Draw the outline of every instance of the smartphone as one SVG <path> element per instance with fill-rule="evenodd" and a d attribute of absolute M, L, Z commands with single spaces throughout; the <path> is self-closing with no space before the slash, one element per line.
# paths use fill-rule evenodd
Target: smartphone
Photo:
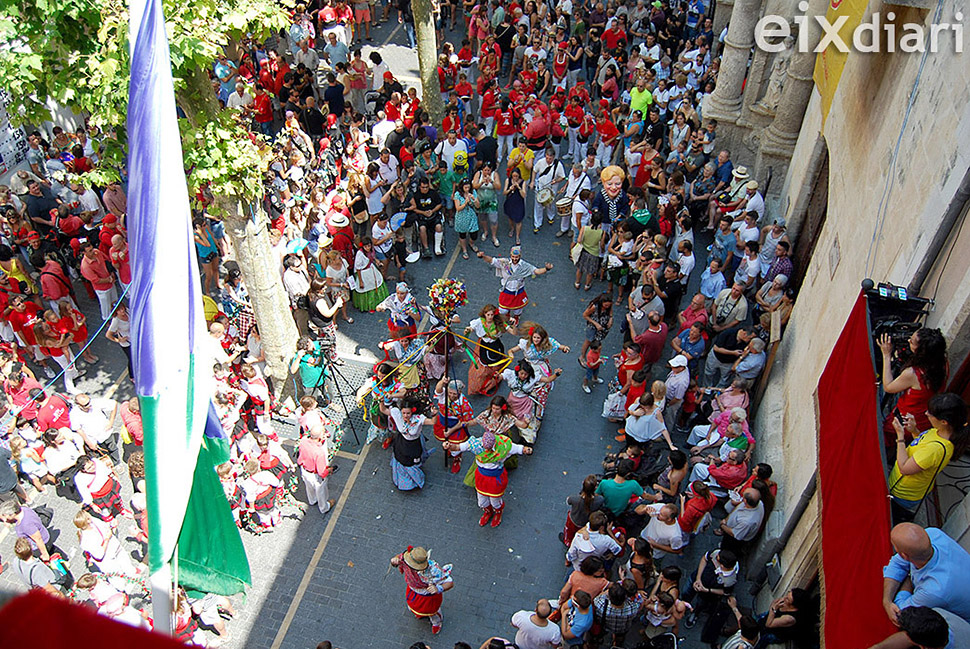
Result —
<path fill-rule="evenodd" d="M 895 408 L 894 411 L 894 416 L 901 426 L 905 426 L 906 423 L 905 420 L 898 409 L 899 408 Z"/>

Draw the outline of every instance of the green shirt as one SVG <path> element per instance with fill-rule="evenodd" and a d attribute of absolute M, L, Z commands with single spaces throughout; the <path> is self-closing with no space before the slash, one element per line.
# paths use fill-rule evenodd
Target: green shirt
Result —
<path fill-rule="evenodd" d="M 615 479 L 601 481 L 596 490 L 597 493 L 603 496 L 605 505 L 614 515 L 618 515 L 627 509 L 631 497 L 635 495 L 639 496 L 643 494 L 644 490 L 636 480 L 626 480 L 621 483 L 617 483 Z"/>
<path fill-rule="evenodd" d="M 322 376 L 325 372 L 325 366 L 322 364 L 313 364 L 314 354 L 304 354 L 300 360 L 299 370 L 301 382 L 305 390 L 309 390 L 319 385 L 322 387 Z"/>
<path fill-rule="evenodd" d="M 451 196 L 453 192 L 455 182 L 465 177 L 467 174 L 458 172 L 451 170 L 444 172 L 438 171 L 434 174 L 433 178 L 438 188 L 440 196 Z"/>
<path fill-rule="evenodd" d="M 631 98 L 630 108 L 631 114 L 635 111 L 640 111 L 642 119 L 647 119 L 647 110 L 653 102 L 652 93 L 648 87 L 641 91 L 635 86 L 630 92 Z"/>

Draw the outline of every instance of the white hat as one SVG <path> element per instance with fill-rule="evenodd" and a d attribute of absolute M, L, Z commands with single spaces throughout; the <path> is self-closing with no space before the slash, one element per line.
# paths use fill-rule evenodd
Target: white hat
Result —
<path fill-rule="evenodd" d="M 744 166 L 739 166 L 733 169 L 732 174 L 737 180 L 746 180 L 750 177 L 747 168 Z"/>
<path fill-rule="evenodd" d="M 672 367 L 688 367 L 688 360 L 683 354 L 679 354 L 670 359 L 669 364 Z"/>

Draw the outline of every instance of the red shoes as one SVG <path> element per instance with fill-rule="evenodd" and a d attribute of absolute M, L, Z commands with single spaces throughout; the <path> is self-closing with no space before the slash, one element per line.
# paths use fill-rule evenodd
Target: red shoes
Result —
<path fill-rule="evenodd" d="M 486 526 L 496 512 L 497 511 L 490 506 L 487 506 L 484 511 L 479 523 L 482 527 Z M 493 521 L 493 526 L 495 525 Z"/>
<path fill-rule="evenodd" d="M 457 456 L 452 458 L 451 473 L 456 474 L 460 472 L 461 468 L 461 456 Z"/>
<path fill-rule="evenodd" d="M 491 521 L 491 527 L 495 528 L 499 526 L 502 520 L 502 515 L 504 508 L 504 504 L 499 507 L 494 509 L 494 515 Z"/>

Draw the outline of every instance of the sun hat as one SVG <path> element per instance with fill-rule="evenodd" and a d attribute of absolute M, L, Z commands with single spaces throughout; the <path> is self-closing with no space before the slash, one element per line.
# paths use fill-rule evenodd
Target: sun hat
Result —
<path fill-rule="evenodd" d="M 404 560 L 407 565 L 415 570 L 424 570 L 429 567 L 428 554 L 424 548 L 419 546 L 406 551 L 403 556 Z"/>

